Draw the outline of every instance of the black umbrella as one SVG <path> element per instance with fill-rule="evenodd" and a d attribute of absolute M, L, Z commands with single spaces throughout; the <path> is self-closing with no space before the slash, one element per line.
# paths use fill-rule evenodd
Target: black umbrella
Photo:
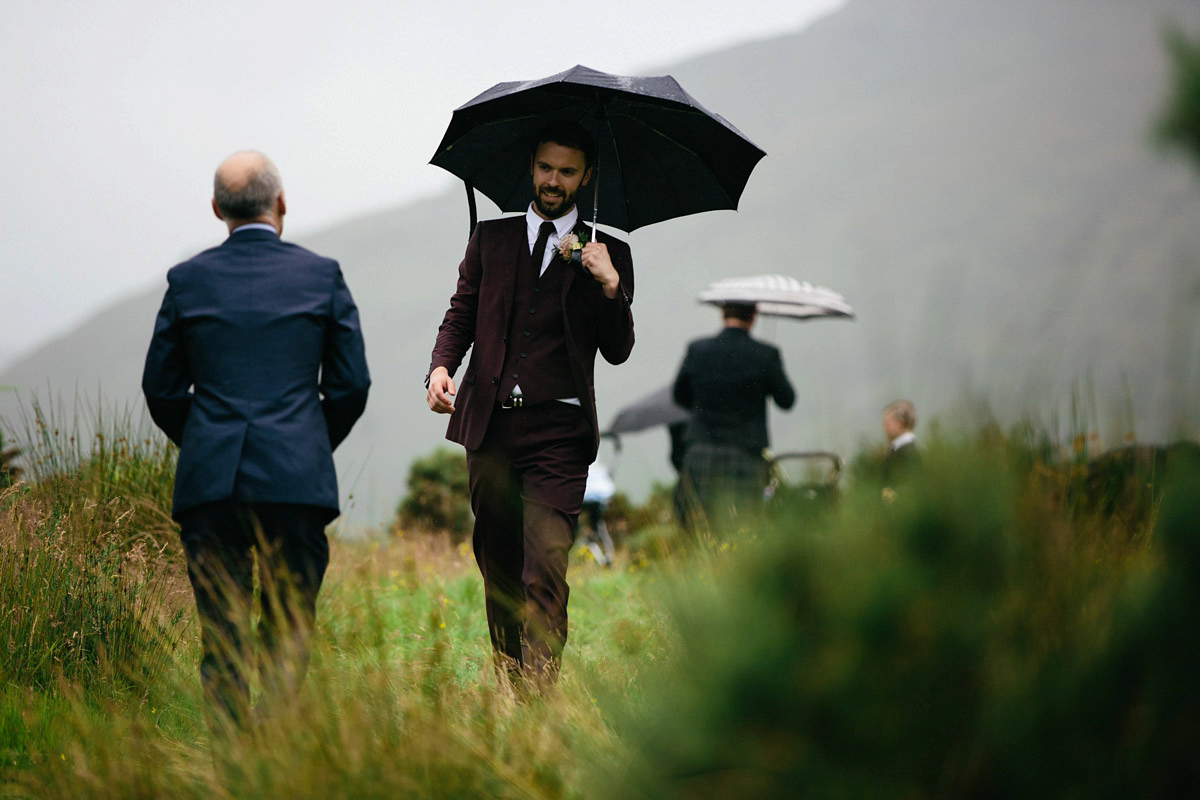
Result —
<path fill-rule="evenodd" d="M 675 403 L 672 396 L 672 386 L 668 385 L 620 409 L 605 434 L 621 434 L 635 432 L 663 425 L 667 425 L 687 421 L 690 417 L 690 412 Z"/>
<path fill-rule="evenodd" d="M 465 180 L 475 227 L 474 186 L 505 211 L 524 211 L 532 198 L 530 164 L 532 139 L 551 121 L 573 121 L 595 134 L 598 150 L 592 185 L 598 187 L 598 221 L 627 232 L 652 223 L 709 210 L 735 209 L 753 167 L 766 154 L 725 120 L 702 107 L 671 77 L 628 77 L 609 74 L 578 66 L 541 80 L 499 83 L 454 111 L 450 124 L 431 162 Z"/>

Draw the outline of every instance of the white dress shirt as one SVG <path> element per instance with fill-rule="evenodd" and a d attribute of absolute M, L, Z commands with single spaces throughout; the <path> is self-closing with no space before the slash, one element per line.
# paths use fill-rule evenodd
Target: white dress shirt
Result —
<path fill-rule="evenodd" d="M 230 235 L 239 232 L 247 230 L 264 230 L 269 231 L 278 235 L 277 229 L 272 225 L 268 223 L 256 222 L 252 222 L 237 227 L 230 231 Z"/>
<path fill-rule="evenodd" d="M 579 218 L 577 206 L 573 206 L 568 213 L 552 221 L 555 226 L 555 231 L 548 239 L 539 274 L 543 273 L 548 267 L 557 252 L 557 247 L 562 238 L 574 228 Z M 532 202 L 526 212 L 526 217 L 528 244 L 531 254 L 538 237 L 542 223 L 546 221 L 535 212 Z"/>

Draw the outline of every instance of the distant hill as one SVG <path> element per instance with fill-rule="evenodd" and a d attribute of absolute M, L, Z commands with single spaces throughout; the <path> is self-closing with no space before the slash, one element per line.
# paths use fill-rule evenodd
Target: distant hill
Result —
<path fill-rule="evenodd" d="M 1180 163 L 1155 152 L 1147 137 L 1167 80 L 1160 32 L 1168 18 L 1200 30 L 1200 5 L 1190 0 L 1015 0 L 970 4 L 955 0 L 855 0 L 807 29 L 665 67 L 702 103 L 726 117 L 768 152 L 749 182 L 739 213 L 712 213 L 652 226 L 629 237 L 638 274 L 635 312 L 638 343 L 627 366 L 598 366 L 597 389 L 603 421 L 624 404 L 671 381 L 687 340 L 716 330 L 716 313 L 693 302 L 698 291 L 717 278 L 777 271 L 839 290 L 859 313 L 856 322 L 763 322 L 755 332 L 780 344 L 800 398 L 792 412 L 771 417 L 775 450 L 826 448 L 849 454 L 863 436 L 879 438 L 879 409 L 898 395 L 914 399 L 924 420 L 960 414 L 981 397 L 1005 421 L 1027 410 L 1064 428 L 1073 389 L 1092 387 L 1096 402 L 1085 407 L 1109 442 L 1133 428 L 1141 439 L 1155 439 L 1200 424 L 1200 278 L 1200 182 Z M 421 381 L 465 241 L 466 211 L 461 190 L 344 224 L 301 242 L 340 260 L 361 309 L 375 384 L 367 415 L 338 454 L 344 488 L 357 494 L 357 519 L 387 518 L 401 494 L 410 460 L 442 443 L 444 420 L 427 412 Z M 49 343 L 0 374 L 0 385 L 93 389 L 134 398 L 161 286 L 108 308 L 65 338 Z M 640 496 L 654 477 L 670 479 L 665 434 L 659 431 L 627 437 L 616 480 L 622 488 Z"/>

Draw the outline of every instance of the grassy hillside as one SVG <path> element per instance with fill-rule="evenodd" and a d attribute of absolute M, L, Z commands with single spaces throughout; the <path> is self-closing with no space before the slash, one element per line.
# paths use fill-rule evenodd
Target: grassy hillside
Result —
<path fill-rule="evenodd" d="M 173 453 L 118 424 L 85 445 L 73 429 L 48 426 L 33 455 L 51 469 L 39 483 L 0 487 L 0 637 L 11 645 L 0 650 L 0 795 L 45 798 L 615 798 L 942 797 L 1191 797 L 1200 778 L 1195 675 L 1200 666 L 1200 554 L 1194 534 L 1200 499 L 1195 462 L 1097 473 L 1119 491 L 1097 493 L 1084 465 L 1086 442 L 1063 456 L 1034 428 L 948 432 L 925 443 L 922 472 L 887 504 L 864 476 L 831 507 L 798 502 L 772 508 L 763 523 L 689 541 L 664 524 L 638 531 L 611 571 L 582 558 L 571 560 L 571 628 L 560 689 L 530 700 L 514 697 L 491 670 L 479 578 L 466 549 L 408 535 L 369 542 L 333 541 L 331 569 L 320 597 L 313 665 L 301 697 L 244 732 L 206 725 L 197 677 L 198 633 L 177 539 L 165 517 Z"/>

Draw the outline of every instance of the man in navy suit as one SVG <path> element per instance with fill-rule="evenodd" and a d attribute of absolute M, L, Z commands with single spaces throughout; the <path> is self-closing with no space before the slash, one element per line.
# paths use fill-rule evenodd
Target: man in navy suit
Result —
<path fill-rule="evenodd" d="M 749 336 L 757 315 L 754 305 L 731 304 L 723 306 L 724 329 L 717 336 L 691 341 L 674 383 L 673 396 L 677 404 L 692 411 L 685 436 L 686 448 L 681 479 L 685 492 L 704 509 L 711 523 L 723 522 L 725 510 L 752 511 L 760 507 L 768 476 L 763 452 L 769 445 L 766 402 L 769 397 L 784 411 L 793 407 L 795 392 L 785 373 L 779 349 Z"/>
<path fill-rule="evenodd" d="M 480 222 L 468 242 L 454 295 L 438 332 L 426 381 L 428 407 L 438 413 L 451 414 L 446 437 L 466 447 L 474 523 L 473 547 L 483 579 L 490 636 L 497 662 L 522 686 L 526 677 L 543 686 L 555 682 L 567 636 L 567 562 L 583 500 L 589 464 L 595 460 L 599 441 L 593 375 L 597 352 L 613 365 L 626 361 L 634 344 L 632 311 L 633 269 L 629 246 L 603 233 L 578 250 L 579 260 L 571 259 L 570 241 L 591 235 L 579 221 L 575 198 L 589 180 L 596 147 L 587 133 L 573 124 L 554 124 L 531 143 L 531 204 L 524 215 Z M 470 361 L 457 388 L 453 376 L 469 349 Z"/>
<path fill-rule="evenodd" d="M 226 242 L 172 268 L 145 364 L 142 387 L 153 420 L 179 448 L 172 514 L 178 522 L 202 630 L 201 682 L 215 708 L 240 724 L 248 718 L 251 657 L 247 633 L 253 586 L 254 550 L 258 553 L 263 653 L 259 671 L 266 696 L 287 697 L 297 692 L 306 670 L 315 603 L 328 561 L 325 526 L 340 513 L 332 453 L 364 410 L 370 383 L 358 313 L 337 262 L 280 240 L 286 206 L 279 171 L 263 154 L 246 151 L 233 154 L 216 170 L 212 208 L 230 231 Z"/>

